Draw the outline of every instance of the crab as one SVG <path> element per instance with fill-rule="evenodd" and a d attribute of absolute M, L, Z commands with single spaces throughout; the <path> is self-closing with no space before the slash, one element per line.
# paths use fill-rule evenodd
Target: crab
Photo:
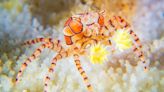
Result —
<path fill-rule="evenodd" d="M 93 88 L 89 81 L 89 80 L 86 73 L 83 69 L 80 62 L 81 62 L 79 58 L 82 55 L 86 55 L 88 48 L 96 44 L 102 44 L 106 46 L 112 46 L 112 42 L 111 39 L 116 32 L 118 30 L 125 31 L 130 35 L 133 40 L 133 46 L 132 44 L 133 51 L 143 64 L 143 70 L 148 70 L 148 66 L 146 63 L 145 56 L 142 50 L 142 45 L 138 36 L 134 32 L 131 28 L 130 24 L 124 19 L 120 16 L 114 16 L 110 18 L 106 23 L 105 20 L 105 13 L 106 12 L 103 11 L 99 12 L 90 12 L 80 13 L 72 16 L 65 22 L 63 32 L 64 37 L 65 41 L 65 45 L 67 45 L 67 48 L 64 48 L 63 45 L 60 40 L 56 39 L 48 38 L 38 38 L 26 41 L 23 45 L 30 45 L 38 43 L 42 43 L 33 53 L 30 57 L 28 57 L 24 63 L 22 65 L 16 77 L 16 83 L 18 83 L 23 72 L 30 63 L 40 55 L 43 50 L 43 49 L 48 48 L 56 52 L 58 52 L 57 53 L 52 60 L 50 67 L 49 67 L 47 75 L 45 75 L 44 86 L 44 92 L 48 92 L 48 86 L 49 82 L 51 79 L 49 75 L 50 74 L 54 72 L 54 69 L 58 61 L 67 57 L 69 57 L 73 56 L 76 67 L 82 77 L 83 80 L 87 90 L 90 92 L 93 92 Z"/>

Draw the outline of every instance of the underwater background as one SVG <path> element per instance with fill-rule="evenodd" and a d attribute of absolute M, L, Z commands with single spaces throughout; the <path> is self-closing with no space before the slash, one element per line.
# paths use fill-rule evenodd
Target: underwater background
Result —
<path fill-rule="evenodd" d="M 82 13 L 88 11 L 98 11 L 104 10 L 108 16 L 106 19 L 114 15 L 119 15 L 125 18 L 131 25 L 133 30 L 139 37 L 142 43 L 144 52 L 147 60 L 150 64 L 150 70 L 145 73 L 142 69 L 141 65 L 135 65 L 139 61 L 132 51 L 116 52 L 120 54 L 108 56 L 108 61 L 101 64 L 92 64 L 87 56 L 81 56 L 80 59 L 83 67 L 88 76 L 89 80 L 92 85 L 95 92 L 164 92 L 164 0 L 0 0 L 0 92 L 43 92 L 44 84 L 44 78 L 46 74 L 51 63 L 52 58 L 57 54 L 49 49 L 45 49 L 42 54 L 29 65 L 24 72 L 20 82 L 15 86 L 15 79 L 18 72 L 20 68 L 22 63 L 30 56 L 39 45 L 40 44 L 36 44 L 29 46 L 23 46 L 21 45 L 24 41 L 40 37 L 50 37 L 60 39 L 64 44 L 63 30 L 64 24 L 67 19 L 71 16 L 78 13 Z M 87 92 L 87 90 L 80 75 L 75 66 L 73 57 L 63 59 L 59 61 L 54 72 L 49 85 L 49 92 Z"/>

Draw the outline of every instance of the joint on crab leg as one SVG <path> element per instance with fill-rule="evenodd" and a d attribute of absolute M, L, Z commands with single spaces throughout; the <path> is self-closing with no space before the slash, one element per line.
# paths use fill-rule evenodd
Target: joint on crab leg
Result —
<path fill-rule="evenodd" d="M 56 57 L 54 57 L 48 71 L 49 74 L 54 72 L 54 69 L 56 65 L 57 61 L 63 58 L 68 57 L 68 53 L 69 52 L 65 51 L 63 52 L 62 52 L 56 55 Z M 44 88 L 44 92 L 48 92 L 47 91 L 48 84 L 50 80 L 50 77 L 47 73 L 47 76 L 45 78 Z"/>
<path fill-rule="evenodd" d="M 78 54 L 74 54 L 74 58 L 76 66 L 76 67 L 81 75 L 87 88 L 89 92 L 93 92 L 93 89 L 90 83 L 89 82 L 88 78 L 80 63 L 79 56 Z"/>
<path fill-rule="evenodd" d="M 22 44 L 23 46 L 26 45 L 30 45 L 35 44 L 41 42 L 51 42 L 52 40 L 52 38 L 38 38 L 34 39 L 26 41 Z"/>

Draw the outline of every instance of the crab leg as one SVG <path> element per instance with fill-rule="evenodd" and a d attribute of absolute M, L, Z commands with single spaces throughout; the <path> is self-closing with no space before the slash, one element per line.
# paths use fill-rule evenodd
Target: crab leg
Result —
<path fill-rule="evenodd" d="M 38 48 L 36 49 L 32 55 L 28 58 L 27 59 L 22 65 L 21 68 L 18 73 L 16 79 L 16 84 L 18 82 L 20 77 L 27 66 L 36 58 L 40 55 L 44 48 L 49 48 L 49 44 L 47 43 L 48 44 L 43 44 Z"/>
<path fill-rule="evenodd" d="M 52 38 L 38 38 L 34 39 L 25 41 L 22 45 L 30 45 L 35 44 L 41 42 L 51 42 L 52 40 Z"/>
<path fill-rule="evenodd" d="M 54 57 L 51 64 L 49 68 L 48 74 L 46 76 L 45 79 L 44 88 L 44 92 L 48 92 L 47 91 L 48 84 L 50 80 L 50 76 L 48 75 L 49 74 L 53 73 L 54 71 L 54 69 L 56 65 L 57 61 L 63 58 L 68 57 L 68 52 L 66 51 L 62 51 L 64 52 L 61 52 Z"/>
<path fill-rule="evenodd" d="M 92 92 L 93 90 L 91 84 L 90 84 L 87 76 L 80 63 L 79 56 L 78 54 L 74 54 L 74 58 L 76 66 L 76 67 L 81 75 L 87 88 L 89 92 Z"/>
<path fill-rule="evenodd" d="M 138 48 L 133 44 L 133 51 L 138 57 L 142 62 L 142 63 L 144 66 L 144 71 L 147 71 L 149 67 L 147 63 L 146 65 L 145 57 L 144 54 L 142 50 Z"/>
<path fill-rule="evenodd" d="M 61 45 L 59 43 L 61 42 L 58 40 L 53 40 L 53 42 L 49 42 L 41 45 L 40 47 L 36 49 L 32 55 L 28 58 L 27 59 L 22 65 L 21 68 L 18 73 L 16 79 L 16 84 L 18 82 L 20 77 L 27 66 L 36 58 L 40 55 L 44 48 L 49 48 L 54 50 L 58 52 L 63 51 L 63 49 Z"/>

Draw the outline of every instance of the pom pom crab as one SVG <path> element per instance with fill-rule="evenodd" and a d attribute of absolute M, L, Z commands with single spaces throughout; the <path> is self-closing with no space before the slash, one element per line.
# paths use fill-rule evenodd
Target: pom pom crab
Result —
<path fill-rule="evenodd" d="M 34 59 L 40 55 L 43 50 L 43 49 L 48 48 L 56 52 L 57 52 L 57 54 L 53 59 L 49 68 L 48 73 L 45 77 L 45 80 L 44 87 L 45 85 L 44 92 L 47 92 L 48 81 L 49 82 L 51 78 L 48 74 L 54 72 L 54 66 L 55 68 L 57 62 L 62 59 L 68 57 L 73 56 L 75 61 L 76 67 L 82 77 L 87 88 L 89 92 L 92 92 L 93 90 L 92 86 L 89 82 L 88 78 L 80 63 L 79 55 L 84 55 L 86 54 L 86 50 L 91 46 L 97 44 L 102 44 L 106 46 L 111 46 L 112 44 L 111 39 L 116 32 L 117 30 L 126 31 L 133 39 L 133 52 L 136 54 L 143 64 L 143 70 L 147 70 L 148 69 L 148 65 L 146 63 L 144 54 L 142 50 L 142 46 L 140 41 L 138 37 L 132 30 L 130 26 L 122 17 L 118 16 L 113 16 L 105 25 L 104 16 L 104 11 L 101 12 L 88 12 L 75 15 L 71 17 L 65 22 L 63 31 L 66 44 L 68 47 L 67 49 L 63 48 L 62 44 L 61 44 L 60 40 L 49 38 L 38 38 L 31 40 L 26 41 L 23 45 L 29 45 L 41 42 L 41 46 L 37 48 L 29 58 L 22 64 L 21 68 L 18 73 L 16 78 L 16 82 L 18 82 L 20 77 L 25 69 Z M 124 30 L 121 29 L 126 29 Z"/>

